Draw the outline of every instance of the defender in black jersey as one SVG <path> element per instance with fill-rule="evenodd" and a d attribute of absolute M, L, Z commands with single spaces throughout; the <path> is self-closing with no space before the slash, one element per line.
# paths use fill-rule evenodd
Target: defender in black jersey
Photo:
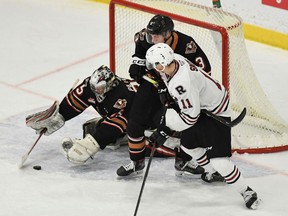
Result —
<path fill-rule="evenodd" d="M 173 104 L 173 103 L 165 85 L 155 72 L 152 70 L 147 71 L 145 58 L 146 52 L 153 44 L 162 43 L 168 44 L 174 51 L 174 52 L 182 55 L 198 66 L 209 74 L 211 70 L 211 66 L 207 57 L 201 48 L 192 37 L 184 34 L 178 31 L 174 30 L 174 24 L 171 18 L 160 14 L 153 17 L 149 22 L 146 28 L 135 34 L 135 52 L 132 57 L 132 64 L 130 65 L 129 72 L 130 76 L 139 83 L 139 87 L 133 102 L 130 113 L 129 121 L 127 126 L 128 144 L 131 162 L 125 166 L 121 166 L 117 171 L 118 176 L 125 176 L 129 175 L 138 169 L 139 170 L 144 168 L 144 164 L 145 152 L 147 155 L 146 140 L 144 133 L 145 129 L 158 127 L 163 106 L 163 104 L 168 103 Z M 153 79 L 158 81 L 158 89 L 150 83 L 143 79 L 143 75 L 146 75 Z M 153 120 L 153 124 L 151 124 L 151 120 Z"/>

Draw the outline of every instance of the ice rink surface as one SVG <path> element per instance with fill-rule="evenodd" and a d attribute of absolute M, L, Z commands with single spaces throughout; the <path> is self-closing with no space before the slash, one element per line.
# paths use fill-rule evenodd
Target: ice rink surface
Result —
<path fill-rule="evenodd" d="M 103 64 L 108 64 L 108 5 L 78 0 L 1 0 L 0 7 L 0 63 L 0 96 L 1 100 L 0 113 L 0 192 L 0 216 L 61 216 L 65 214 L 70 216 L 87 215 L 124 216 L 133 215 L 142 181 L 142 177 L 125 180 L 117 179 L 116 169 L 128 161 L 128 152 L 125 146 L 116 151 L 105 150 L 96 155 L 95 159 L 82 166 L 76 166 L 69 163 L 60 152 L 60 143 L 63 137 L 67 136 L 80 138 L 82 134 L 81 127 L 83 122 L 96 115 L 94 111 L 88 110 L 77 118 L 67 122 L 63 128 L 52 135 L 42 137 L 26 162 L 25 167 L 19 171 L 17 164 L 28 151 L 38 137 L 33 131 L 25 126 L 25 117 L 29 114 L 46 108 L 52 104 L 54 100 L 62 100 L 77 78 L 81 80 L 91 75 L 94 70 Z M 198 178 L 180 178 L 174 175 L 174 159 L 153 159 L 137 215 L 178 216 L 200 215 L 205 216 L 286 216 L 288 211 L 288 152 L 266 154 L 244 155 L 234 154 L 232 159 L 239 167 L 251 187 L 257 191 L 263 202 L 257 211 L 246 210 L 241 196 L 225 184 L 207 184 Z M 283 50 L 246 40 L 248 52 L 256 74 L 265 92 L 282 117 L 288 121 L 288 97 L 287 93 L 288 67 L 288 52 Z M 35 165 L 41 165 L 43 170 L 37 171 L 31 168 Z"/>

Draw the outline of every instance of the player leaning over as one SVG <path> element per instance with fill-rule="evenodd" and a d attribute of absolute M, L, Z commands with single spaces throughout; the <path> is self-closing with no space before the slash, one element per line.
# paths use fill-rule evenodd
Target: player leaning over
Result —
<path fill-rule="evenodd" d="M 121 166 L 117 171 L 118 176 L 127 176 L 135 172 L 137 173 L 142 171 L 145 166 L 144 162 L 146 142 L 144 134 L 145 129 L 150 128 L 158 124 L 160 120 L 159 117 L 162 115 L 156 115 L 162 107 L 169 99 L 169 95 L 166 87 L 156 73 L 152 70 L 147 72 L 145 64 L 146 60 L 145 59 L 146 51 L 154 44 L 161 43 L 165 43 L 172 47 L 175 52 L 184 56 L 197 65 L 209 74 L 210 74 L 211 66 L 204 52 L 203 51 L 193 38 L 178 31 L 174 31 L 174 24 L 171 18 L 160 14 L 153 17 L 149 22 L 146 28 L 135 34 L 135 52 L 132 59 L 132 63 L 129 70 L 130 76 L 140 84 L 132 105 L 130 116 L 127 128 L 128 144 L 131 162 L 125 166 Z M 199 170 L 195 170 L 198 166 L 191 163 L 189 164 L 176 157 L 176 162 L 179 169 L 184 169 L 191 172 L 199 173 Z M 145 80 L 144 81 L 142 76 L 146 74 L 155 80 L 159 80 L 158 94 L 156 89 L 152 84 Z M 172 151 L 164 147 L 163 151 Z M 150 123 L 152 119 L 154 123 Z"/>
<path fill-rule="evenodd" d="M 158 146 L 163 144 L 170 132 L 170 129 L 182 131 L 181 136 L 181 143 L 180 147 L 183 151 L 182 158 L 188 161 L 194 158 L 205 169 L 205 173 L 200 177 L 209 183 L 215 172 L 219 172 L 224 178 L 226 183 L 234 187 L 243 197 L 247 208 L 256 209 L 259 203 L 257 193 L 250 188 L 246 183 L 236 165 L 231 162 L 231 128 L 210 117 L 200 112 L 203 109 L 210 111 L 214 114 L 230 121 L 229 95 L 224 87 L 183 56 L 173 53 L 173 50 L 167 45 L 163 43 L 153 46 L 147 51 L 146 58 L 148 64 L 160 73 L 162 78 L 167 86 L 169 92 L 177 102 L 180 108 L 178 113 L 169 110 L 171 113 L 166 115 L 166 125 L 159 128 L 151 135 L 150 139 L 155 142 Z"/>
<path fill-rule="evenodd" d="M 129 80 L 125 80 L 118 77 L 106 66 L 101 66 L 96 70 L 80 84 L 74 89 L 69 92 L 59 105 L 57 103 L 53 113 L 48 113 L 49 109 L 29 116 L 26 119 L 27 125 L 39 132 L 44 128 L 47 128 L 45 135 L 49 135 L 61 128 L 65 123 L 67 121 L 82 113 L 85 109 L 91 106 L 97 111 L 102 118 L 94 119 L 88 122 L 83 125 L 84 135 L 84 139 L 78 139 L 64 138 L 62 145 L 63 152 L 71 163 L 84 164 L 88 159 L 93 157 L 100 149 L 104 149 L 107 145 L 114 142 L 118 139 L 123 137 L 126 133 L 127 121 L 130 109 L 135 93 L 134 85 Z"/>

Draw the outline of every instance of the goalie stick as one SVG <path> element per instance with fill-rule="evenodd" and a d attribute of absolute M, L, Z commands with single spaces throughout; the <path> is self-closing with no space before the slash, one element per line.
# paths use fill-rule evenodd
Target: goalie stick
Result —
<path fill-rule="evenodd" d="M 28 157 L 38 142 L 42 136 L 46 131 L 48 129 L 44 128 L 40 133 L 39 136 L 28 152 L 29 153 L 27 153 L 24 155 L 23 155 L 19 164 L 19 168 L 20 170 L 23 166 Z"/>
<path fill-rule="evenodd" d="M 28 152 L 24 155 L 22 157 L 18 167 L 19 167 L 20 170 L 23 166 L 28 157 L 38 142 L 42 136 L 47 130 L 47 128 L 44 128 L 40 131 L 39 136 Z M 54 101 L 53 105 L 44 113 L 42 114 L 41 118 L 44 119 L 48 117 L 53 113 L 54 113 L 55 110 L 57 106 L 58 101 Z M 31 117 L 31 118 L 26 119 L 26 124 L 30 121 L 34 120 L 35 117 Z"/>
<path fill-rule="evenodd" d="M 229 127 L 233 127 L 240 123 L 244 118 L 246 115 L 246 108 L 244 108 L 238 116 L 232 121 L 228 121 L 221 117 L 216 115 L 211 112 L 207 110 L 202 110 L 200 111 L 220 122 L 225 125 Z M 152 84 L 156 87 L 158 86 L 158 82 L 145 75 L 143 75 L 143 79 L 144 79 Z"/>
<path fill-rule="evenodd" d="M 39 136 L 28 152 L 27 154 L 26 152 L 26 154 L 22 156 L 21 160 L 18 166 L 20 170 L 22 168 L 25 162 L 28 158 L 30 154 L 42 136 L 47 130 L 47 128 L 44 128 L 40 131 Z M 52 112 L 53 113 L 56 108 L 57 104 L 57 101 L 54 101 L 53 105 L 47 110 L 48 114 Z M 79 79 L 77 79 L 70 90 L 69 91 L 69 92 L 73 91 L 73 90 L 79 81 Z M 33 119 L 27 119 L 26 122 L 27 124 L 27 121 L 31 121 Z M 47 117 L 48 116 L 43 116 L 43 118 Z"/>
<path fill-rule="evenodd" d="M 156 148 L 155 143 L 152 143 L 152 146 L 150 155 L 149 160 L 147 164 L 147 167 L 144 175 L 143 180 L 140 191 L 137 202 L 136 207 L 134 212 L 134 216 L 137 216 L 138 209 L 140 204 L 140 202 L 144 188 L 148 174 L 150 167 L 155 151 Z M 163 113 L 160 120 L 160 125 L 163 124 L 168 105 L 165 105 L 164 108 Z M 149 142 L 151 143 L 150 139 Z"/>

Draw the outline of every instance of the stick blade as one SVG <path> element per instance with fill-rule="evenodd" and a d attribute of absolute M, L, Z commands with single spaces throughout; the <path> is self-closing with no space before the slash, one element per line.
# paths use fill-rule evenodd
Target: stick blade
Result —
<path fill-rule="evenodd" d="M 247 110 L 246 107 L 242 110 L 242 111 L 239 116 L 230 123 L 230 127 L 233 127 L 237 125 L 243 120 L 246 115 Z"/>
<path fill-rule="evenodd" d="M 20 170 L 22 168 L 24 164 L 28 157 L 28 154 L 24 154 L 26 155 L 23 155 L 19 164 L 18 167 Z"/>

